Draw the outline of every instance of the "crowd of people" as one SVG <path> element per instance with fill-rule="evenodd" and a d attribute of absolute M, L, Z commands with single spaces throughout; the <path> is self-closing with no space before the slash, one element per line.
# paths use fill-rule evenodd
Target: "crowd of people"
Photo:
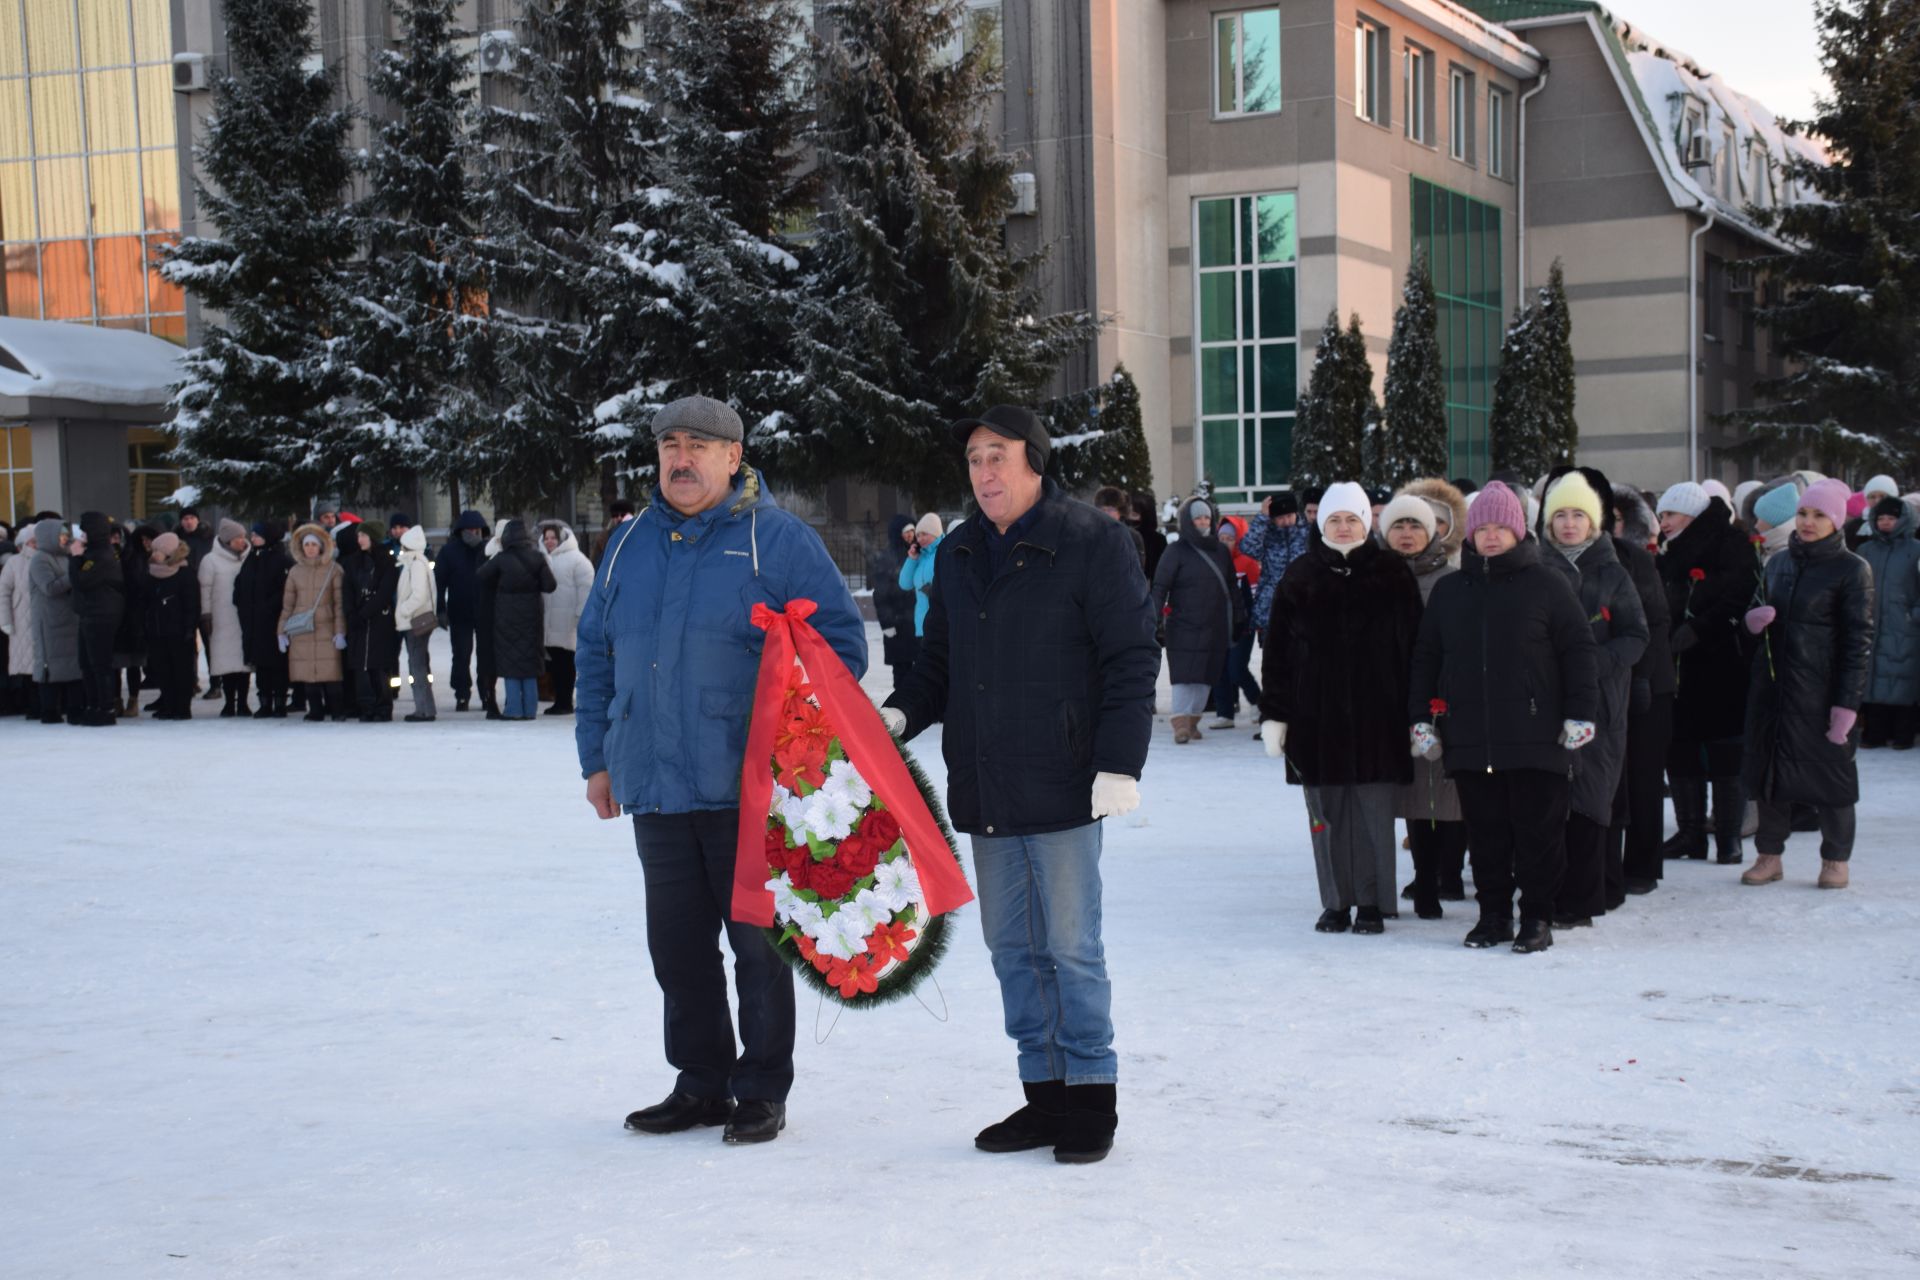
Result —
<path fill-rule="evenodd" d="M 182 510 L 173 528 L 125 524 L 91 511 L 70 526 L 57 512 L 43 512 L 14 531 L 0 526 L 0 712 L 54 724 L 105 727 L 125 718 L 192 719 L 194 696 L 221 704 L 218 716 L 392 722 L 397 700 L 410 690 L 409 722 L 433 722 L 441 710 L 428 650 L 434 630 L 450 631 L 453 710 L 466 713 L 476 698 L 487 719 L 528 720 L 538 712 L 542 673 L 551 680 L 550 716 L 572 715 L 577 624 L 594 579 L 594 564 L 565 522 L 504 520 L 494 527 L 476 511 L 461 512 L 443 546 L 430 555 L 425 529 L 402 511 L 383 524 L 325 504 L 310 521 L 204 522 L 193 507 Z M 607 530 L 634 516 L 631 504 L 616 503 Z"/>

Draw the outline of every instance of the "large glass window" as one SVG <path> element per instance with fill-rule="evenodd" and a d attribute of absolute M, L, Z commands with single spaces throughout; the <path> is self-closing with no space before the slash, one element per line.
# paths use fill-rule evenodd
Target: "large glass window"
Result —
<path fill-rule="evenodd" d="M 1450 474 L 1484 478 L 1491 468 L 1489 426 L 1504 325 L 1502 212 L 1499 208 L 1416 178 L 1411 180 L 1413 245 L 1430 263 L 1437 300 L 1439 338 L 1447 385 Z"/>
<path fill-rule="evenodd" d="M 1503 178 L 1507 176 L 1507 142 L 1508 94 L 1499 88 L 1490 88 L 1487 101 L 1488 119 L 1488 172 L 1491 176 Z"/>
<path fill-rule="evenodd" d="M 1433 143 L 1434 62 L 1432 53 L 1409 43 L 1405 55 L 1407 116 L 1406 120 L 1407 136 L 1412 140 L 1429 146 Z"/>
<path fill-rule="evenodd" d="M 1473 74 L 1461 68 L 1452 67 L 1449 76 L 1450 100 L 1449 111 L 1450 155 L 1455 160 L 1470 164 L 1474 163 L 1473 149 L 1475 132 L 1474 109 L 1475 98 Z"/>
<path fill-rule="evenodd" d="M 1278 112 L 1281 108 L 1280 75 L 1280 12 L 1278 7 L 1215 15 L 1215 114 L 1222 116 L 1250 115 Z"/>
<path fill-rule="evenodd" d="M 181 222 L 168 0 L 0 0 L 0 314 L 39 319 L 71 320 L 144 330 L 184 342 L 184 297 L 153 271 L 155 251 L 178 234 Z"/>
<path fill-rule="evenodd" d="M 180 487 L 181 475 L 171 456 L 172 441 L 166 434 L 152 428 L 129 428 L 128 433 L 128 460 L 130 476 L 130 494 L 129 517 L 135 520 L 144 520 L 168 508 L 167 499 Z"/>
<path fill-rule="evenodd" d="M 1216 499 L 1223 503 L 1250 503 L 1255 489 L 1287 482 L 1298 382 L 1297 262 L 1298 252 L 1295 196 L 1289 192 L 1198 200 L 1195 205 L 1195 332 L 1198 471 L 1213 482 Z"/>
<path fill-rule="evenodd" d="M 23 426 L 0 429 L 0 513 L 10 528 L 15 528 L 38 511 L 34 500 L 31 429 Z"/>
<path fill-rule="evenodd" d="M 1386 28 L 1369 19 L 1359 18 L 1355 27 L 1355 98 L 1356 114 L 1361 118 L 1383 126 L 1389 123 L 1388 81 L 1386 64 L 1388 45 Z"/>

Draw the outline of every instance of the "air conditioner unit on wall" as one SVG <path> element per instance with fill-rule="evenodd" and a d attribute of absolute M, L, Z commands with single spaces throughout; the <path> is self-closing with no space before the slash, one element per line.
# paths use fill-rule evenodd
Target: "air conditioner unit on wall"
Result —
<path fill-rule="evenodd" d="M 488 74 L 512 71 L 514 66 L 514 54 L 517 47 L 517 38 L 511 30 L 502 29 L 483 32 L 479 36 L 476 57 L 476 67 L 481 74 Z"/>
<path fill-rule="evenodd" d="M 1690 137 L 1687 142 L 1685 163 L 1688 168 L 1707 167 L 1712 164 L 1711 141 L 1703 132 Z"/>
<path fill-rule="evenodd" d="M 1009 210 L 1009 216 L 1031 217 L 1037 215 L 1037 179 L 1035 174 L 1022 172 L 1013 174 L 1011 178 L 1012 201 Z"/>
<path fill-rule="evenodd" d="M 196 52 L 185 52 L 174 55 L 172 62 L 174 91 L 186 94 L 205 92 L 208 88 L 208 77 L 205 54 Z"/>

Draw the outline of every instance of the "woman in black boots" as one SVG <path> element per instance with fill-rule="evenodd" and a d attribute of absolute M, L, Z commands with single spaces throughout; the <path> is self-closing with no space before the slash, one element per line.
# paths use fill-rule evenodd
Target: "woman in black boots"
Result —
<path fill-rule="evenodd" d="M 197 574 L 183 571 L 190 558 L 190 547 L 174 533 L 156 535 L 148 558 L 143 606 L 146 614 L 142 627 L 147 653 L 148 673 L 160 693 L 153 715 L 158 720 L 191 720 L 191 705 L 197 667 L 195 639 L 202 607 Z"/>
<path fill-rule="evenodd" d="M 268 521 L 255 523 L 250 534 L 251 551 L 241 565 L 234 586 L 234 603 L 240 619 L 243 657 L 254 672 L 259 702 L 254 718 L 285 718 L 288 708 L 289 687 L 287 658 L 277 643 L 277 627 L 287 575 L 292 566 L 284 541 L 284 530 L 278 523 Z"/>

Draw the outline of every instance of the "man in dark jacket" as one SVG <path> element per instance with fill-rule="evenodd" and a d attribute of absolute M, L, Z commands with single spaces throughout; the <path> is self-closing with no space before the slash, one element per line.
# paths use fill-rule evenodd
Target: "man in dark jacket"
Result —
<path fill-rule="evenodd" d="M 458 712 L 468 710 L 473 684 L 472 666 L 480 596 L 477 573 L 486 560 L 485 547 L 489 537 L 488 522 L 475 510 L 460 512 L 446 543 L 438 551 L 433 566 L 438 600 L 436 610 L 442 625 L 448 629 L 452 648 L 452 687 Z M 482 708 L 496 711 L 490 641 L 483 646 L 479 666 Z"/>
<path fill-rule="evenodd" d="M 979 511 L 950 531 L 940 545 L 920 658 L 881 713 L 891 731 L 906 740 L 941 721 L 953 825 L 971 837 L 983 929 L 993 960 L 1028 1105 L 976 1137 L 980 1149 L 1001 1152 L 1052 1146 L 1061 1162 L 1091 1162 L 1108 1153 L 1117 1121 L 1111 995 L 1100 931 L 1100 819 L 1132 811 L 1148 747 L 1159 658 L 1146 588 L 1131 537 L 1109 517 L 1070 499 L 1044 474 L 1050 442 L 1036 415 L 1020 407 L 1000 406 L 954 425 Z"/>
<path fill-rule="evenodd" d="M 114 725 L 117 677 L 112 661 L 114 640 L 121 623 L 125 607 L 123 568 L 117 551 L 112 544 L 111 523 L 100 511 L 83 512 L 80 523 L 85 548 L 75 548 L 68 562 L 74 608 L 78 621 L 82 703 L 79 712 L 69 715 L 70 724 L 98 726 Z"/>

